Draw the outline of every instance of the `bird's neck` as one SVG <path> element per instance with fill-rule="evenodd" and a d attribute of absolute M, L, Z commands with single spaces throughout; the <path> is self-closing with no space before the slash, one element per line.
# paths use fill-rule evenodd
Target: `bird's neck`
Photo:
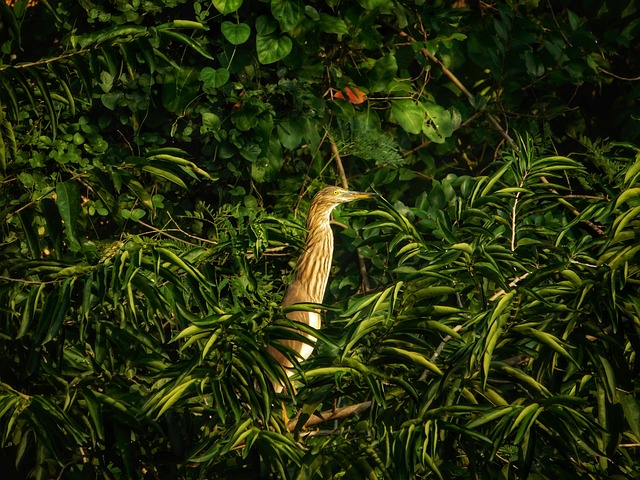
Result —
<path fill-rule="evenodd" d="M 319 222 L 317 218 L 313 224 L 306 223 L 308 231 L 306 241 L 306 247 L 299 259 L 296 274 L 296 281 L 308 292 L 310 299 L 309 301 L 315 303 L 322 303 L 328 279 L 332 261 L 333 249 L 333 234 L 330 224 L 330 212 L 323 213 Z M 309 219 L 314 212 L 309 211 Z"/>

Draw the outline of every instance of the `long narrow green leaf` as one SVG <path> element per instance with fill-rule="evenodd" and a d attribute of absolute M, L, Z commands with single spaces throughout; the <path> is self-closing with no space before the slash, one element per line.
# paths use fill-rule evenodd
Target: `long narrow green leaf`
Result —
<path fill-rule="evenodd" d="M 57 132 L 58 115 L 55 109 L 49 87 L 36 68 L 29 69 L 29 73 L 34 80 L 45 105 L 48 113 L 51 126 L 52 137 L 55 139 Z"/>
<path fill-rule="evenodd" d="M 182 33 L 166 29 L 160 30 L 161 34 L 168 36 L 186 45 L 204 57 L 210 60 L 215 60 L 215 58 L 207 51 L 206 47 L 196 40 Z"/>

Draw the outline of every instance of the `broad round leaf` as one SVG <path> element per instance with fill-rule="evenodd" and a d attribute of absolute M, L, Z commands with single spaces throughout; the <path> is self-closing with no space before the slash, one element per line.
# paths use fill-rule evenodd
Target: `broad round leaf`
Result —
<path fill-rule="evenodd" d="M 368 10 L 375 10 L 373 9 L 389 10 L 393 8 L 392 2 L 388 0 L 359 0 L 358 2 L 363 9 Z"/>
<path fill-rule="evenodd" d="M 199 75 L 199 79 L 202 80 L 207 87 L 218 88 L 226 84 L 229 79 L 229 72 L 225 68 L 215 69 L 210 67 L 206 67 L 201 70 Z"/>
<path fill-rule="evenodd" d="M 237 11 L 243 3 L 243 0 L 212 0 L 213 5 L 218 11 L 224 15 L 230 13 Z"/>
<path fill-rule="evenodd" d="M 245 43 L 249 38 L 251 33 L 251 29 L 248 25 L 244 23 L 240 23 L 236 24 L 228 21 L 226 21 L 221 24 L 221 29 L 222 33 L 226 39 L 230 43 L 234 45 L 239 45 Z"/>
<path fill-rule="evenodd" d="M 256 46 L 259 62 L 263 64 L 269 64 L 274 63 L 286 57 L 292 51 L 292 40 L 287 36 L 266 36 L 268 37 L 258 36 L 256 39 Z"/>
<path fill-rule="evenodd" d="M 397 122 L 403 129 L 409 133 L 417 134 L 421 132 L 423 127 L 423 109 L 411 100 L 407 99 L 400 100 L 395 100 L 391 102 L 391 111 L 393 116 Z"/>
<path fill-rule="evenodd" d="M 320 19 L 319 27 L 322 32 L 331 33 L 341 35 L 347 34 L 348 30 L 346 24 L 343 19 L 329 15 L 324 13 L 320 13 L 319 19 Z"/>
<path fill-rule="evenodd" d="M 369 83 L 371 92 L 378 92 L 386 90 L 389 83 L 395 78 L 398 68 L 395 56 L 393 55 L 385 55 L 385 56 L 377 60 L 373 68 L 368 76 Z"/>
<path fill-rule="evenodd" d="M 424 107 L 426 121 L 423 124 L 422 129 L 424 133 L 428 138 L 437 143 L 441 143 L 453 133 L 453 121 L 449 112 L 439 105 L 432 103 L 425 103 L 421 105 Z"/>
<path fill-rule="evenodd" d="M 271 0 L 271 10 L 273 15 L 278 21 L 283 32 L 291 31 L 300 21 L 303 15 L 303 6 L 301 0 Z"/>
<path fill-rule="evenodd" d="M 296 148 L 302 143 L 303 127 L 303 123 L 297 119 L 287 118 L 282 121 L 277 127 L 278 137 L 284 147 L 291 150 Z"/>
<path fill-rule="evenodd" d="M 259 36 L 267 36 L 275 32 L 276 28 L 277 28 L 278 24 L 272 17 L 264 15 L 260 15 L 256 20 L 255 25 L 256 31 Z"/>

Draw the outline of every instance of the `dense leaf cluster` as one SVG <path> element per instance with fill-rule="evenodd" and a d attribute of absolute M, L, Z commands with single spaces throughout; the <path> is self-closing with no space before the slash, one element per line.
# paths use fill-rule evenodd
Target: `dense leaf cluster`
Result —
<path fill-rule="evenodd" d="M 561 6 L 539 1 L 286 0 L 34 1 L 0 2 L 0 466 L 12 478 L 258 478 L 629 478 L 637 473 L 640 421 L 638 394 L 640 156 L 638 118 L 638 1 L 563 2 Z M 311 194 L 324 183 L 380 191 L 383 200 L 336 211 L 336 263 L 325 304 L 325 324 L 312 355 L 290 380 L 266 350 L 299 335 L 278 305 L 305 235 L 302 219 Z M 287 383 L 287 394 L 275 394 L 272 381 Z"/>

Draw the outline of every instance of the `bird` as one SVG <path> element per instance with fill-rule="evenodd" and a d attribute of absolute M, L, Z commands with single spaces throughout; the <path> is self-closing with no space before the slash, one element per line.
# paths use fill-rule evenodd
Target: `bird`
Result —
<path fill-rule="evenodd" d="M 313 197 L 308 213 L 306 224 L 307 233 L 304 248 L 297 262 L 294 279 L 287 289 L 280 305 L 285 307 L 299 303 L 322 303 L 328 280 L 332 261 L 334 246 L 334 236 L 330 225 L 331 213 L 334 208 L 341 204 L 357 200 L 378 197 L 376 193 L 353 191 L 338 187 L 332 186 L 321 190 Z M 315 337 L 305 333 L 310 342 L 288 339 L 283 339 L 279 342 L 294 351 L 301 360 L 306 360 L 314 350 Z M 321 316 L 317 311 L 289 311 L 286 316 L 291 320 L 305 324 L 317 330 L 321 328 Z M 280 351 L 269 345 L 269 350 L 274 359 L 286 370 L 288 377 L 293 374 L 291 361 Z M 283 390 L 282 384 L 274 382 L 274 389 L 278 392 Z"/>

